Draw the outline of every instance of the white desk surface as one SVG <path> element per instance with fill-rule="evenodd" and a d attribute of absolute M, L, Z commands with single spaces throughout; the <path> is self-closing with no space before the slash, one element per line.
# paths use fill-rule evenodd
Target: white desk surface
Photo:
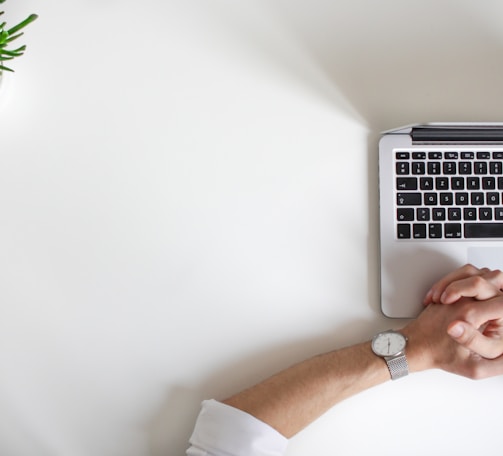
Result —
<path fill-rule="evenodd" d="M 0 454 L 8 456 L 154 456 L 183 454 L 203 397 L 221 398 L 307 356 L 371 337 L 375 331 L 405 323 L 387 320 L 379 313 L 377 254 L 377 136 L 381 130 L 419 121 L 502 120 L 503 8 L 501 1 L 411 1 L 297 0 L 215 1 L 12 0 L 3 5 L 13 22 L 34 11 L 41 17 L 25 31 L 26 55 L 14 63 L 16 71 L 0 98 L 1 139 L 0 170 Z M 340 404 L 291 441 L 288 455 L 429 455 L 497 453 L 503 406 L 503 378 L 474 382 L 439 372 L 429 372 L 384 385 Z"/>

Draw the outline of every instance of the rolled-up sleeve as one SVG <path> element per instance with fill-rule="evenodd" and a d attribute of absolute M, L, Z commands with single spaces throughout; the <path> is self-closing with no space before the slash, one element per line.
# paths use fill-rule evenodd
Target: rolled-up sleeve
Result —
<path fill-rule="evenodd" d="M 186 451 L 187 456 L 283 456 L 286 451 L 288 440 L 284 436 L 268 425 L 249 414 L 243 411 L 214 400 L 203 401 L 201 410 L 196 423 L 194 431 L 190 439 L 190 448 Z"/>

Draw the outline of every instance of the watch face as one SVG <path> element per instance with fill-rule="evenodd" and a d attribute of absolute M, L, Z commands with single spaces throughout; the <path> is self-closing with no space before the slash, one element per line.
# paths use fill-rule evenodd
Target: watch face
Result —
<path fill-rule="evenodd" d="M 397 354 L 401 352 L 405 349 L 406 343 L 406 338 L 402 334 L 392 331 L 381 333 L 375 336 L 372 342 L 372 348 L 375 353 L 380 356 L 392 356 Z"/>

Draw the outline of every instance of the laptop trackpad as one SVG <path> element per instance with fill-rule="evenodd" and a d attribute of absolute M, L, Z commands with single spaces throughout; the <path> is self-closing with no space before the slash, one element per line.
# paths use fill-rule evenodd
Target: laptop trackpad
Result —
<path fill-rule="evenodd" d="M 483 267 L 487 267 L 491 269 L 503 269 L 503 248 L 487 247 L 469 247 L 468 250 L 468 262 L 480 268 Z"/>

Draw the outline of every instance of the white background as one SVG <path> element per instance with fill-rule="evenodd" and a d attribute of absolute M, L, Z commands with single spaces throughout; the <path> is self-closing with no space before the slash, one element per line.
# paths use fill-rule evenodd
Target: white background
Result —
<path fill-rule="evenodd" d="M 419 121 L 502 121 L 503 5 L 500 0 L 382 0 L 255 0 L 143 0 L 11 0 L 2 5 L 11 24 L 36 11 L 40 16 L 21 39 L 29 47 L 0 93 L 0 452 L 4 456 L 154 456 L 183 454 L 202 399 L 224 397 L 310 355 L 369 338 L 376 331 L 405 324 L 381 317 L 378 300 L 377 237 L 377 140 L 379 131 Z M 503 379 L 474 382 L 439 372 L 428 372 L 376 388 L 340 404 L 292 440 L 288 455 L 425 455 L 498 453 L 503 405 Z"/>

